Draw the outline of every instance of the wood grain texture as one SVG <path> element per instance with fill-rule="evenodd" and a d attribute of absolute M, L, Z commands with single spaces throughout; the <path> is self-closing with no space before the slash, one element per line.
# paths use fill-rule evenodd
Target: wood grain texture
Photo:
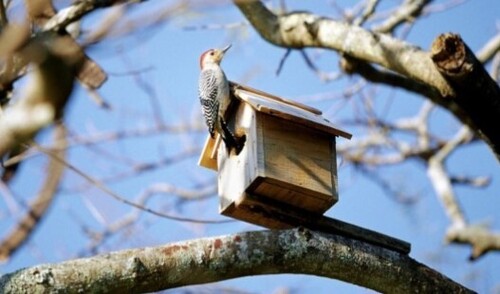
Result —
<path fill-rule="evenodd" d="M 263 161 L 261 163 L 265 171 L 265 179 L 262 184 L 249 192 L 269 197 L 312 212 L 323 213 L 337 201 L 337 191 L 332 183 L 331 168 L 332 157 L 335 156 L 330 147 L 330 136 L 296 123 L 286 121 L 262 113 L 258 113 L 257 127 L 262 130 Z"/>
<path fill-rule="evenodd" d="M 246 90 L 236 89 L 235 92 L 235 96 L 253 106 L 258 112 L 262 112 L 274 116 L 279 117 L 284 120 L 295 122 L 335 136 L 340 136 L 349 139 L 353 136 L 351 134 L 337 128 L 337 127 L 320 115 L 314 113 L 292 105 L 282 103 L 274 99 L 270 99 L 261 93 L 257 94 Z"/>
<path fill-rule="evenodd" d="M 261 96 L 267 99 L 275 100 L 281 103 L 287 104 L 292 106 L 297 107 L 317 115 L 321 115 L 322 111 L 318 109 L 309 106 L 296 101 L 276 96 L 254 88 L 245 85 L 239 84 L 235 82 L 230 81 L 229 80 L 230 86 L 233 90 L 242 90 L 253 93 L 255 95 Z"/>

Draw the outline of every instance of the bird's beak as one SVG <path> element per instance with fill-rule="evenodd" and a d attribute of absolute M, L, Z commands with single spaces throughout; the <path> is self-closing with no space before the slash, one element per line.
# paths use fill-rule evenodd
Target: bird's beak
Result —
<path fill-rule="evenodd" d="M 222 52 L 225 54 L 227 50 L 229 50 L 231 48 L 232 44 L 227 45 L 226 47 L 222 49 Z"/>

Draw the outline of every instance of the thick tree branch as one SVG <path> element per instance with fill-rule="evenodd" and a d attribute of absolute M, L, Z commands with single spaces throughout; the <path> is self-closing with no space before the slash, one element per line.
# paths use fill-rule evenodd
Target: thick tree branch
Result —
<path fill-rule="evenodd" d="M 476 126 L 475 131 L 484 141 L 488 143 L 500 161 L 500 133 L 498 129 L 500 114 L 500 88 L 497 83 L 493 80 L 473 53 L 458 35 L 454 34 L 444 34 L 436 38 L 432 46 L 432 58 L 438 69 L 459 94 L 453 97 L 456 104 L 466 111 Z"/>
<path fill-rule="evenodd" d="M 149 292 L 189 285 L 213 282 L 244 276 L 265 274 L 294 273 L 317 275 L 345 281 L 382 292 L 400 293 L 419 292 L 450 293 L 471 293 L 472 291 L 456 283 L 443 275 L 403 254 L 339 236 L 323 234 L 299 228 L 281 231 L 259 231 L 212 238 L 207 238 L 154 247 L 121 251 L 90 258 L 73 260 L 58 264 L 48 264 L 20 270 L 16 272 L 2 276 L 0 280 L 0 289 L 2 293 L 17 293 L 22 290 L 34 293 L 46 292 L 89 293 Z"/>
<path fill-rule="evenodd" d="M 348 56 L 344 56 L 341 61 L 341 66 L 344 71 L 350 74 L 356 73 L 360 75 L 368 81 L 376 83 L 381 83 L 392 86 L 401 88 L 411 92 L 417 93 L 426 97 L 428 97 L 437 104 L 443 103 L 443 101 L 432 99 L 437 96 L 435 90 L 421 83 L 418 83 L 404 76 L 388 71 L 380 70 L 368 63 Z M 449 107 L 448 103 L 441 106 Z"/>
<path fill-rule="evenodd" d="M 407 43 L 384 34 L 374 33 L 356 26 L 304 12 L 299 12 L 276 16 L 259 1 L 241 1 L 235 0 L 236 5 L 261 36 L 269 42 L 281 47 L 300 49 L 306 47 L 317 47 L 331 49 L 341 52 L 360 60 L 377 64 L 422 83 L 434 89 L 442 96 L 454 95 L 454 91 L 436 69 L 427 52 Z"/>
<path fill-rule="evenodd" d="M 450 83 L 436 67 L 428 52 L 385 34 L 375 33 L 356 26 L 304 12 L 297 12 L 279 16 L 275 15 L 259 1 L 244 1 L 234 0 L 236 5 L 262 37 L 271 43 L 281 47 L 290 48 L 318 47 L 336 50 L 359 61 L 377 64 L 407 78 L 407 80 L 399 79 L 385 75 L 378 80 L 393 85 L 398 84 L 405 89 L 421 94 L 425 93 L 433 102 L 444 107 L 451 112 L 460 120 L 481 136 L 492 148 L 496 155 L 500 160 L 500 136 L 498 132 L 488 132 L 492 127 L 500 124 L 500 95 L 495 87 L 488 87 L 494 91 L 488 92 L 489 96 L 484 99 L 475 99 L 473 103 L 459 103 L 472 100 L 466 97 L 476 97 L 478 88 L 472 85 L 478 82 L 483 86 L 492 85 L 491 80 L 474 80 L 478 75 L 471 75 L 467 81 L 470 85 L 465 85 L 467 89 L 472 91 L 462 92 L 464 88 L 457 84 Z M 485 70 L 480 64 L 474 63 L 475 72 L 480 73 Z M 488 110 L 481 115 L 476 115 L 482 110 Z M 421 85 L 409 86 L 411 82 Z M 374 80 L 372 74 L 366 75 Z M 485 125 L 485 121 L 490 122 L 489 126 Z M 426 1 L 414 1 L 424 3 Z"/>

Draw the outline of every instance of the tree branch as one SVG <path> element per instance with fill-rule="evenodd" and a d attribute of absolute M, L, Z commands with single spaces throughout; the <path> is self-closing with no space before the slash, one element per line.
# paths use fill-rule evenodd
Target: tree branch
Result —
<path fill-rule="evenodd" d="M 67 293 L 88 292 L 150 292 L 189 285 L 205 283 L 252 275 L 287 273 L 296 273 L 316 275 L 345 281 L 382 292 L 399 292 L 472 293 L 472 291 L 460 285 L 439 273 L 403 254 L 339 236 L 323 234 L 299 228 L 285 231 L 257 231 L 212 238 L 207 238 L 153 247 L 120 251 L 90 258 L 72 260 L 58 264 L 48 264 L 20 270 L 16 272 L 2 276 L 0 280 L 0 291 L 4 293 L 16 293 L 22 290 L 34 293 L 63 291 Z"/>
<path fill-rule="evenodd" d="M 407 80 L 384 76 L 378 80 L 384 82 L 388 81 L 393 85 L 400 84 L 405 89 L 421 94 L 425 93 L 432 101 L 444 107 L 451 112 L 460 120 L 481 136 L 490 146 L 500 161 L 500 133 L 489 130 L 500 124 L 500 96 L 498 86 L 489 88 L 489 96 L 482 96 L 486 99 L 474 99 L 475 103 L 459 103 L 473 100 L 468 98 L 477 96 L 476 90 L 481 90 L 473 85 L 477 82 L 482 87 L 493 85 L 491 79 L 482 75 L 480 80 L 475 80 L 479 75 L 470 75 L 467 81 L 470 85 L 461 86 L 450 82 L 436 67 L 428 52 L 385 34 L 371 32 L 360 27 L 304 12 L 296 12 L 278 16 L 274 14 L 259 1 L 249 1 L 233 0 L 236 5 L 261 36 L 269 42 L 281 47 L 288 48 L 320 47 L 335 50 L 360 61 L 377 64 L 407 78 Z M 485 70 L 480 64 L 474 63 L 475 72 L 480 73 Z M 486 109 L 487 113 L 479 114 L 478 109 Z M 421 85 L 409 86 L 411 82 Z M 471 90 L 464 93 L 462 89 Z"/>
<path fill-rule="evenodd" d="M 458 94 L 454 98 L 455 103 L 465 110 L 476 127 L 474 130 L 493 150 L 500 161 L 500 133 L 498 129 L 500 113 L 500 88 L 497 83 L 493 80 L 473 53 L 458 35 L 449 33 L 438 36 L 432 45 L 431 56 L 437 68 L 449 82 Z"/>
<path fill-rule="evenodd" d="M 500 48 L 500 33 L 497 34 L 497 35 L 492 38 L 478 51 L 476 55 L 478 60 L 482 63 L 486 63 L 488 62 L 499 52 Z"/>
<path fill-rule="evenodd" d="M 75 71 L 80 67 L 83 56 L 77 45 L 73 43 L 69 36 L 63 37 L 58 37 L 50 35 L 42 35 L 32 40 L 23 50 L 24 59 L 32 61 L 36 65 L 34 70 L 29 74 L 30 80 L 19 100 L 0 115 L 0 159 L 17 146 L 32 138 L 44 127 L 61 117 L 62 111 L 72 92 Z"/>
<path fill-rule="evenodd" d="M 453 95 L 454 91 L 435 68 L 433 63 L 426 52 L 414 46 L 384 34 L 374 33 L 359 27 L 338 21 L 303 12 L 296 12 L 280 16 L 276 16 L 259 1 L 242 1 L 235 0 L 235 4 L 263 38 L 269 42 L 280 47 L 300 49 L 306 47 L 317 47 L 335 50 L 364 61 L 377 64 L 422 83 L 434 89 L 438 95 L 445 96 Z"/>
<path fill-rule="evenodd" d="M 129 3 L 142 2 L 139 0 L 85 0 L 81 1 L 77 1 L 70 6 L 61 10 L 53 17 L 49 21 L 44 24 L 43 31 L 59 31 L 65 28 L 69 24 L 79 20 L 84 16 L 92 12 L 97 9 L 102 8 L 110 7 L 114 5 L 125 3 Z"/>
<path fill-rule="evenodd" d="M 9 234 L 4 237 L 0 244 L 0 261 L 7 261 L 13 253 L 23 244 L 26 242 L 39 223 L 40 220 L 50 206 L 55 195 L 64 171 L 64 165 L 49 157 L 49 163 L 45 173 L 46 177 L 45 181 L 37 197 L 30 206 L 26 214 Z M 55 146 L 56 152 L 60 158 L 65 158 L 66 136 L 66 128 L 61 124 L 57 124 L 54 133 L 54 141 L 58 142 L 58 146 Z"/>
<path fill-rule="evenodd" d="M 469 258 L 472 261 L 477 259 L 490 251 L 500 251 L 500 233 L 491 232 L 488 228 L 478 225 L 471 225 L 462 228 L 452 227 L 447 231 L 446 237 L 446 241 L 450 242 L 463 244 L 467 244 L 472 246 L 472 250 L 471 254 Z"/>
<path fill-rule="evenodd" d="M 424 8 L 428 3 L 432 2 L 432 0 L 407 0 L 381 24 L 374 27 L 373 30 L 377 32 L 384 33 L 388 33 L 393 31 L 397 27 L 402 24 L 406 22 L 411 22 L 419 15 L 420 15 Z"/>

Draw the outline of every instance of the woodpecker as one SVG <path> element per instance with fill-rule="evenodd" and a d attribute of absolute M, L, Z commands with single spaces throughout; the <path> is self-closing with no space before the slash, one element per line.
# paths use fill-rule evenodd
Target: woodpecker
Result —
<path fill-rule="evenodd" d="M 245 137 L 238 139 L 229 129 L 224 118 L 225 113 L 231 102 L 231 98 L 228 81 L 225 74 L 221 68 L 220 64 L 226 52 L 232 45 L 228 45 L 223 49 L 211 49 L 204 52 L 200 57 L 200 64 L 201 72 L 199 78 L 199 83 L 198 92 L 203 114 L 211 137 L 214 138 L 216 130 L 220 134 L 229 152 L 232 148 L 236 148 L 236 155 L 241 151 Z"/>

